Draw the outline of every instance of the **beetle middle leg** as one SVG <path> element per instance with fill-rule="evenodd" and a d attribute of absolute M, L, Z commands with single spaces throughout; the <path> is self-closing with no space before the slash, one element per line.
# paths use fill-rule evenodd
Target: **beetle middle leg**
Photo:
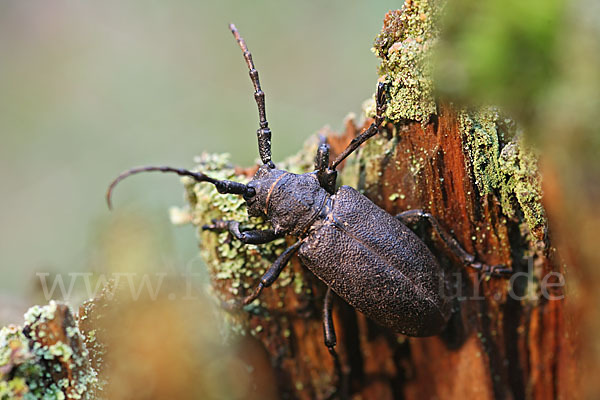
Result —
<path fill-rule="evenodd" d="M 452 252 L 464 264 L 484 274 L 495 277 L 507 277 L 512 273 L 512 269 L 504 265 L 489 265 L 476 261 L 475 257 L 464 250 L 457 240 L 440 226 L 436 218 L 431 214 L 419 209 L 414 209 L 403 212 L 394 216 L 406 225 L 411 225 L 421 220 L 426 219 L 434 229 L 441 239 Z"/>
<path fill-rule="evenodd" d="M 293 255 L 303 243 L 302 241 L 298 241 L 287 248 L 275 261 L 272 265 L 261 278 L 259 283 L 253 293 L 243 299 L 242 304 L 245 305 L 249 304 L 259 296 L 263 289 L 272 285 L 278 277 Z"/>

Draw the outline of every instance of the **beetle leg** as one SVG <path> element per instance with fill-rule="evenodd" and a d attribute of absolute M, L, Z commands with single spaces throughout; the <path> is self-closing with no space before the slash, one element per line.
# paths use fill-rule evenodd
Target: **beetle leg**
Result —
<path fill-rule="evenodd" d="M 413 209 L 401 213 L 395 216 L 406 225 L 411 225 L 425 218 L 434 229 L 442 240 L 452 252 L 464 264 L 486 275 L 494 277 L 505 277 L 511 275 L 512 269 L 504 265 L 495 265 L 491 266 L 477 261 L 473 255 L 464 250 L 456 239 L 441 227 L 437 219 L 430 214 L 419 209 Z"/>
<path fill-rule="evenodd" d="M 337 341 L 335 330 L 333 323 L 332 315 L 333 301 L 333 294 L 332 289 L 328 287 L 324 300 L 323 313 L 323 318 L 324 340 L 325 344 L 336 361 L 337 363 L 338 357 L 335 348 Z"/>
<path fill-rule="evenodd" d="M 479 271 L 485 275 L 493 277 L 504 277 L 512 275 L 512 270 L 511 268 L 501 264 L 495 265 L 491 265 L 483 264 L 478 262 L 474 262 L 468 266 L 478 271 Z"/>
<path fill-rule="evenodd" d="M 275 233 L 273 229 L 241 231 L 239 222 L 235 221 L 213 220 L 213 224 L 209 225 L 205 225 L 201 228 L 205 230 L 222 231 L 227 230 L 237 239 L 246 244 L 264 244 L 283 237 L 283 235 Z"/>
<path fill-rule="evenodd" d="M 339 358 L 335 348 L 337 341 L 332 315 L 333 304 L 333 300 L 334 294 L 331 288 L 328 287 L 324 300 L 323 311 L 323 321 L 324 341 L 326 346 L 333 357 L 336 369 L 341 375 L 341 368 Z"/>
<path fill-rule="evenodd" d="M 333 358 L 335 367 L 335 372 L 338 378 L 340 395 L 341 394 L 345 393 L 345 380 L 339 357 L 335 348 L 337 341 L 332 315 L 333 301 L 335 294 L 329 286 L 325 295 L 323 307 L 323 320 L 324 342 Z M 346 398 L 348 396 L 341 396 L 342 398 Z"/>
<path fill-rule="evenodd" d="M 325 136 L 320 136 L 320 142 L 315 159 L 315 168 L 317 172 L 317 177 L 321 187 L 331 194 L 335 194 L 335 186 L 337 175 L 337 171 L 328 169 L 330 154 L 330 147 Z"/>
<path fill-rule="evenodd" d="M 262 276 L 258 285 L 252 294 L 243 299 L 243 304 L 245 305 L 249 304 L 257 298 L 265 287 L 269 287 L 278 277 L 283 269 L 289 261 L 294 253 L 297 251 L 303 242 L 302 241 L 298 241 L 286 249 L 275 261 L 263 276 Z"/>
<path fill-rule="evenodd" d="M 383 112 L 384 113 L 386 107 L 385 100 L 385 83 L 379 82 L 376 94 L 376 112 L 375 121 L 364 131 L 358 136 L 353 139 L 343 152 L 339 154 L 337 158 L 334 160 L 329 169 L 333 170 L 347 157 L 353 152 L 363 143 L 379 132 L 379 128 L 384 120 Z"/>

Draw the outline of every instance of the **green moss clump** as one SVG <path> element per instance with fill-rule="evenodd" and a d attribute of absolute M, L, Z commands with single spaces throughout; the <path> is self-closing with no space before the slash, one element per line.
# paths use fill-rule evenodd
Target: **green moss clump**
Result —
<path fill-rule="evenodd" d="M 214 186 L 206 183 L 198 183 L 188 178 L 183 178 L 187 199 L 190 205 L 189 218 L 183 217 L 181 211 L 172 212 L 175 221 L 190 220 L 197 227 L 200 241 L 201 255 L 209 269 L 215 292 L 232 294 L 229 296 L 222 296 L 221 301 L 237 301 L 249 294 L 262 276 L 275 260 L 290 244 L 284 238 L 262 245 L 245 245 L 227 232 L 215 232 L 201 229 L 203 225 L 211 224 L 213 219 L 239 221 L 245 229 L 271 229 L 270 224 L 262 218 L 248 217 L 245 202 L 241 196 L 218 193 Z M 217 179 L 225 179 L 246 183 L 251 179 L 247 176 L 238 173 L 230 163 L 228 154 L 204 154 L 196 159 L 197 169 Z M 294 173 L 303 173 L 311 171 L 314 167 L 313 162 L 318 143 L 316 138 L 312 138 L 299 153 L 278 164 L 278 167 Z M 292 284 L 294 292 L 310 294 L 310 289 L 305 283 L 302 277 L 294 273 L 291 268 L 286 268 L 275 283 L 270 289 L 281 296 L 282 305 L 284 291 L 279 289 L 285 288 Z M 256 327 L 248 329 L 246 319 L 231 315 L 230 323 L 234 331 L 244 334 L 248 331 L 253 334 L 258 334 L 263 330 Z M 249 313 L 262 314 L 268 311 L 260 298 L 245 308 Z"/>
<path fill-rule="evenodd" d="M 389 100 L 385 114 L 388 119 L 394 122 L 398 122 L 402 120 L 414 120 L 425 124 L 431 115 L 436 114 L 436 103 L 434 97 L 433 72 L 431 60 L 431 52 L 436 42 L 438 33 L 435 27 L 439 6 L 432 0 L 406 0 L 401 10 L 389 11 L 385 18 L 382 32 L 376 37 L 373 50 L 382 61 L 380 67 L 380 74 L 384 80 L 389 82 L 388 92 Z"/>
<path fill-rule="evenodd" d="M 473 111 L 461 110 L 460 115 L 460 127 L 465 140 L 466 155 L 468 154 L 477 186 L 482 195 L 495 194 L 499 200 L 504 214 L 511 218 L 519 217 L 520 211 L 529 230 L 537 240 L 543 240 L 547 224 L 544 209 L 541 203 L 542 195 L 541 185 L 536 156 L 523 142 L 519 135 L 515 135 L 512 121 L 502 118 L 498 110 L 491 107 L 482 107 Z"/>

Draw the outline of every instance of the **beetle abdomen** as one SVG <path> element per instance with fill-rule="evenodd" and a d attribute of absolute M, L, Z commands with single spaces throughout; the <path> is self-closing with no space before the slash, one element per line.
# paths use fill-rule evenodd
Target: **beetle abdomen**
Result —
<path fill-rule="evenodd" d="M 323 224 L 311 232 L 298 252 L 303 264 L 327 284 L 336 293 L 351 305 L 375 321 L 398 332 L 413 336 L 429 336 L 437 333 L 444 327 L 449 315 L 449 305 L 444 296 L 444 275 L 437 261 L 425 244 L 408 228 L 354 189 L 343 185 L 332 198 L 332 205 Z"/>

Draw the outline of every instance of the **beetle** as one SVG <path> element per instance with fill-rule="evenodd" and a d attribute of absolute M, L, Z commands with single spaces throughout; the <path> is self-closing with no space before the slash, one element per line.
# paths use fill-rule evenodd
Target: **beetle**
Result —
<path fill-rule="evenodd" d="M 273 229 L 242 231 L 239 221 L 216 221 L 203 228 L 211 230 L 227 230 L 236 238 L 246 244 L 264 244 L 287 235 L 297 236 L 298 240 L 280 255 L 262 277 L 253 292 L 242 300 L 242 304 L 247 305 L 256 299 L 264 289 L 273 284 L 292 256 L 297 253 L 302 263 L 328 286 L 324 301 L 323 323 L 325 344 L 337 361 L 335 332 L 332 319 L 332 309 L 334 293 L 369 318 L 395 332 L 411 336 L 429 336 L 441 333 L 451 315 L 451 301 L 444 294 L 445 272 L 425 243 L 407 226 L 419 220 L 427 220 L 447 247 L 466 265 L 492 276 L 503 276 L 510 273 L 510 269 L 502 265 L 490 266 L 479 262 L 462 248 L 456 239 L 443 229 L 432 215 L 421 210 L 411 210 L 392 216 L 352 187 L 346 186 L 336 187 L 337 167 L 365 141 L 377 134 L 383 122 L 386 105 L 386 84 L 380 81 L 376 93 L 376 115 L 372 124 L 350 142 L 344 151 L 330 162 L 330 147 L 322 138 L 315 159 L 315 171 L 303 174 L 295 174 L 277 168 L 271 159 L 271 131 L 266 117 L 265 98 L 251 54 L 235 26 L 231 24 L 230 29 L 241 49 L 249 71 L 259 115 L 258 148 L 262 164 L 248 184 L 212 178 L 203 173 L 165 166 L 144 166 L 125 171 L 110 184 L 107 193 L 107 203 L 111 207 L 111 195 L 115 186 L 126 177 L 142 172 L 157 171 L 177 174 L 213 184 L 220 194 L 230 193 L 243 196 L 249 216 L 262 216 L 271 223 Z"/>

